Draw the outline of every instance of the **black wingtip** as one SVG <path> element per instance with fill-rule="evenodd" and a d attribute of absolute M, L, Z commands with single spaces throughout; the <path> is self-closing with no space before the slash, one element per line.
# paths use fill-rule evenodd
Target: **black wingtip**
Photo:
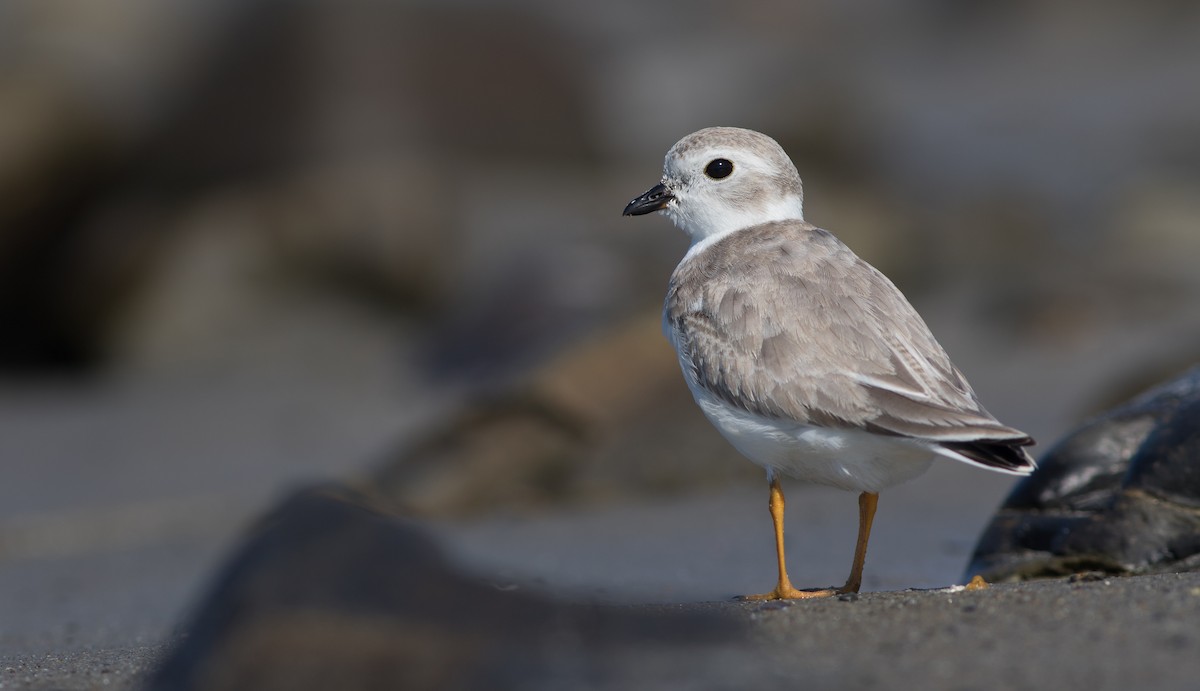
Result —
<path fill-rule="evenodd" d="M 1028 473 L 1036 468 L 1036 463 L 1024 447 L 1034 444 L 1034 440 L 1026 436 L 1012 439 L 994 440 L 954 441 L 940 442 L 941 446 L 970 459 L 984 466 L 1015 473 Z"/>

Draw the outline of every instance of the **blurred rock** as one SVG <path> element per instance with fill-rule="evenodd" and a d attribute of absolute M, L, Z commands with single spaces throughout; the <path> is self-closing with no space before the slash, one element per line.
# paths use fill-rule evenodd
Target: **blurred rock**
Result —
<path fill-rule="evenodd" d="M 978 542 L 967 573 L 993 580 L 1044 578 L 1095 570 L 1118 574 L 1200 570 L 1200 367 L 1192 370 L 1087 423 L 1058 443 L 1040 460 L 1038 470 L 1014 489 Z"/>
<path fill-rule="evenodd" d="M 227 39 L 255 26 L 262 15 L 252 11 L 226 12 L 229 3 L 214 2 L 186 16 L 137 2 L 104 12 L 54 10 L 47 2 L 37 11 L 15 12 L 13 16 L 29 35 L 20 45 L 22 59 L 6 65 L 0 77 L 14 84 L 39 83 L 40 92 L 60 95 L 48 101 L 5 90 L 3 112 L 17 114 L 16 127 L 33 103 L 35 131 L 22 148 L 19 204 L 0 192 L 0 217 L 10 238 L 0 260 L 0 320 L 9 336 L 0 347 L 0 369 L 88 369 L 103 363 L 128 300 L 139 293 L 155 265 L 180 200 L 245 170 L 278 163 L 281 149 L 295 132 L 277 110 L 254 107 L 265 103 L 280 104 L 286 88 L 265 88 L 262 72 L 243 70 L 229 80 L 227 55 L 244 64 L 257 64 L 254 47 Z M 268 137 L 251 134 L 247 112 L 275 121 Z M 267 41 L 254 43 L 268 52 L 279 44 Z M 238 94 L 238 84 L 254 86 Z"/>
<path fill-rule="evenodd" d="M 381 304 L 399 311 L 429 309 L 446 301 L 446 293 L 455 273 L 454 251 L 461 241 L 457 222 L 445 211 L 452 203 L 454 178 L 436 159 L 389 156 L 376 161 L 358 159 L 342 166 L 309 170 L 293 179 L 286 179 L 264 196 L 262 225 L 273 254 L 296 277 L 319 281 L 330 291 L 366 304 Z"/>
<path fill-rule="evenodd" d="M 131 369 L 175 366 L 245 347 L 243 336 L 260 326 L 291 318 L 318 323 L 330 305 L 385 321 L 398 321 L 427 312 L 446 299 L 455 259 L 451 251 L 457 238 L 457 225 L 439 212 L 446 202 L 437 166 L 421 162 L 422 175 L 409 174 L 410 166 L 385 159 L 371 163 L 365 161 L 280 175 L 269 183 L 214 192 L 178 209 L 178 216 L 163 220 L 164 231 L 151 268 L 145 271 L 136 294 L 126 298 L 120 315 L 111 319 L 107 337 L 111 364 Z"/>
<path fill-rule="evenodd" d="M 1117 201 L 1112 235 L 1107 251 L 1123 262 L 1135 261 L 1139 264 L 1158 267 L 1160 280 L 1183 280 L 1194 289 L 1200 277 L 1196 272 L 1183 270 L 1183 264 L 1193 269 L 1195 257 L 1200 256 L 1200 207 L 1200 152 L 1196 152 L 1196 161 L 1169 174 L 1164 172 L 1138 180 L 1121 194 Z M 1196 131 L 1180 137 L 1178 141 L 1192 141 L 1194 146 L 1200 147 L 1200 126 Z"/>
<path fill-rule="evenodd" d="M 456 515 L 497 509 L 524 510 L 555 504 L 589 502 L 640 495 L 658 495 L 731 480 L 761 478 L 761 471 L 737 455 L 700 414 L 683 382 L 674 353 L 662 336 L 659 317 L 646 315 L 605 331 L 570 349 L 522 381 L 496 393 L 478 396 L 460 411 L 380 464 L 370 480 L 377 492 L 404 509 L 431 515 Z"/>
<path fill-rule="evenodd" d="M 456 8 L 365 2 L 300 4 L 264 0 L 248 3 L 184 3 L 171 12 L 140 2 L 106 14 L 15 10 L 7 18 L 36 35 L 12 49 L 26 60 L 0 65 L 0 223 L 0 320 L 8 336 L 0 346 L 0 368 L 93 368 L 116 356 L 126 364 L 140 356 L 136 340 L 146 335 L 160 347 L 173 341 L 156 335 L 157 323 L 141 324 L 198 304 L 214 322 L 192 326 L 200 333 L 224 332 L 222 315 L 238 311 L 219 304 L 228 292 L 241 292 L 253 303 L 261 283 L 244 281 L 233 291 L 171 273 L 198 263 L 178 253 L 197 249 L 201 263 L 215 258 L 202 234 L 227 235 L 228 229 L 202 227 L 215 207 L 243 233 L 264 241 L 214 242 L 231 266 L 264 265 L 278 277 L 322 286 L 395 319 L 398 312 L 426 313 L 441 302 L 458 271 L 449 262 L 460 249 L 463 206 L 459 200 L 487 181 L 472 177 L 482 164 L 500 168 L 594 164 L 598 156 L 589 135 L 581 83 L 574 78 L 576 49 L 532 8 Z M 57 41 L 71 49 L 72 61 L 45 48 Z M 144 309 L 146 300 L 165 305 L 163 311 Z"/>
<path fill-rule="evenodd" d="M 530 593 L 502 589 L 457 570 L 413 522 L 377 511 L 367 498 L 336 486 L 299 492 L 262 519 L 218 575 L 211 591 L 200 600 L 179 644 L 151 678 L 147 688 L 176 691 L 230 689 L 390 689 L 565 688 L 596 685 L 613 676 L 629 678 L 631 666 L 648 658 L 691 655 L 709 645 L 736 641 L 743 626 L 730 617 L 700 612 L 619 608 L 560 603 Z"/>
<path fill-rule="evenodd" d="M 555 237 L 538 246 L 496 252 L 489 261 L 477 259 L 462 274 L 452 298 L 441 313 L 431 316 L 418 365 L 431 383 L 485 387 L 525 373 L 597 329 L 597 325 L 621 321 L 638 308 L 652 303 L 663 282 L 636 281 L 633 263 L 616 248 L 569 238 Z"/>
<path fill-rule="evenodd" d="M 82 110 L 75 96 L 59 85 L 39 83 L 32 78 L 4 80 L 0 73 L 0 196 L 0 327 L 6 335 L 0 342 L 0 368 L 85 363 L 92 355 L 87 332 L 112 315 L 103 290 L 74 290 L 79 283 L 90 286 L 105 273 L 95 266 L 97 248 L 85 246 L 77 223 L 82 209 L 94 202 L 99 193 L 92 182 L 111 166 L 117 146 L 114 135 Z M 118 248 L 109 248 L 108 255 L 120 255 Z"/>

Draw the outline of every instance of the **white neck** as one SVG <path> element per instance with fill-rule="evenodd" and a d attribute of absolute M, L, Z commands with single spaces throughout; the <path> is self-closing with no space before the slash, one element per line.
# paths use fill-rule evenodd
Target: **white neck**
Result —
<path fill-rule="evenodd" d="M 746 228 L 773 222 L 803 219 L 802 201 L 800 197 L 786 195 L 757 210 L 735 209 L 723 206 L 702 206 L 698 209 L 693 205 L 682 203 L 667 208 L 667 216 L 690 237 L 691 244 L 689 250 L 690 254 L 733 232 Z M 679 209 L 687 209 L 691 214 Z"/>

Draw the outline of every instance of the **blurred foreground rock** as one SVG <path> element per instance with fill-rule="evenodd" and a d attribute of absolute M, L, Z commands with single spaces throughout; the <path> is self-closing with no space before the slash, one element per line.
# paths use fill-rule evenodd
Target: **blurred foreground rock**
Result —
<path fill-rule="evenodd" d="M 709 613 L 608 607 L 559 603 L 530 593 L 507 591 L 457 570 L 412 521 L 377 511 L 365 497 L 334 487 L 299 492 L 253 526 L 244 544 L 230 559 L 185 626 L 186 635 L 149 682 L 148 689 L 177 690 L 245 689 L 302 691 L 306 689 L 517 688 L 569 688 L 598 685 L 657 660 L 664 672 L 674 669 L 671 657 L 707 644 L 734 640 L 742 628 L 731 617 Z"/>
<path fill-rule="evenodd" d="M 497 394 L 479 398 L 380 465 L 369 480 L 372 488 L 397 506 L 426 515 L 459 515 L 499 509 L 525 509 L 557 504 L 591 502 L 609 498 L 670 493 L 729 480 L 761 478 L 760 470 L 740 457 L 710 426 L 695 406 L 681 378 L 675 356 L 662 336 L 658 316 L 648 316 L 630 321 L 564 353 L 519 384 Z"/>
<path fill-rule="evenodd" d="M 1200 643 L 1194 624 L 1200 605 L 1200 574 L 1162 575 L 1097 582 L 1055 581 L 996 586 L 974 591 L 958 589 L 882 592 L 788 603 L 733 602 L 662 606 L 601 607 L 556 601 L 518 590 L 500 590 L 454 568 L 413 522 L 374 510 L 366 499 L 335 487 L 298 493 L 260 522 L 225 566 L 210 593 L 202 599 L 176 647 L 147 683 L 151 690 L 477 689 L 993 688 L 1185 689 L 1194 686 Z"/>
<path fill-rule="evenodd" d="M 980 539 L 968 570 L 968 576 L 979 574 L 991 581 L 1051 577 L 1088 571 L 1124 574 L 1200 570 L 1200 371 L 1198 367 L 1089 422 L 1057 444 L 1039 462 L 1039 469 L 1016 487 Z"/>

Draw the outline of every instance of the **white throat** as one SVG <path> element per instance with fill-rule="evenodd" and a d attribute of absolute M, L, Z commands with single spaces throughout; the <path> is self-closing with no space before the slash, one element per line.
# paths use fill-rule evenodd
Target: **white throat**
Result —
<path fill-rule="evenodd" d="M 742 229 L 778 221 L 803 220 L 802 198 L 793 196 L 786 196 L 775 199 L 757 209 L 733 208 L 723 204 L 701 204 L 691 203 L 686 199 L 677 199 L 664 210 L 672 222 L 689 236 L 690 242 L 689 254 L 711 244 L 720 238 Z"/>

